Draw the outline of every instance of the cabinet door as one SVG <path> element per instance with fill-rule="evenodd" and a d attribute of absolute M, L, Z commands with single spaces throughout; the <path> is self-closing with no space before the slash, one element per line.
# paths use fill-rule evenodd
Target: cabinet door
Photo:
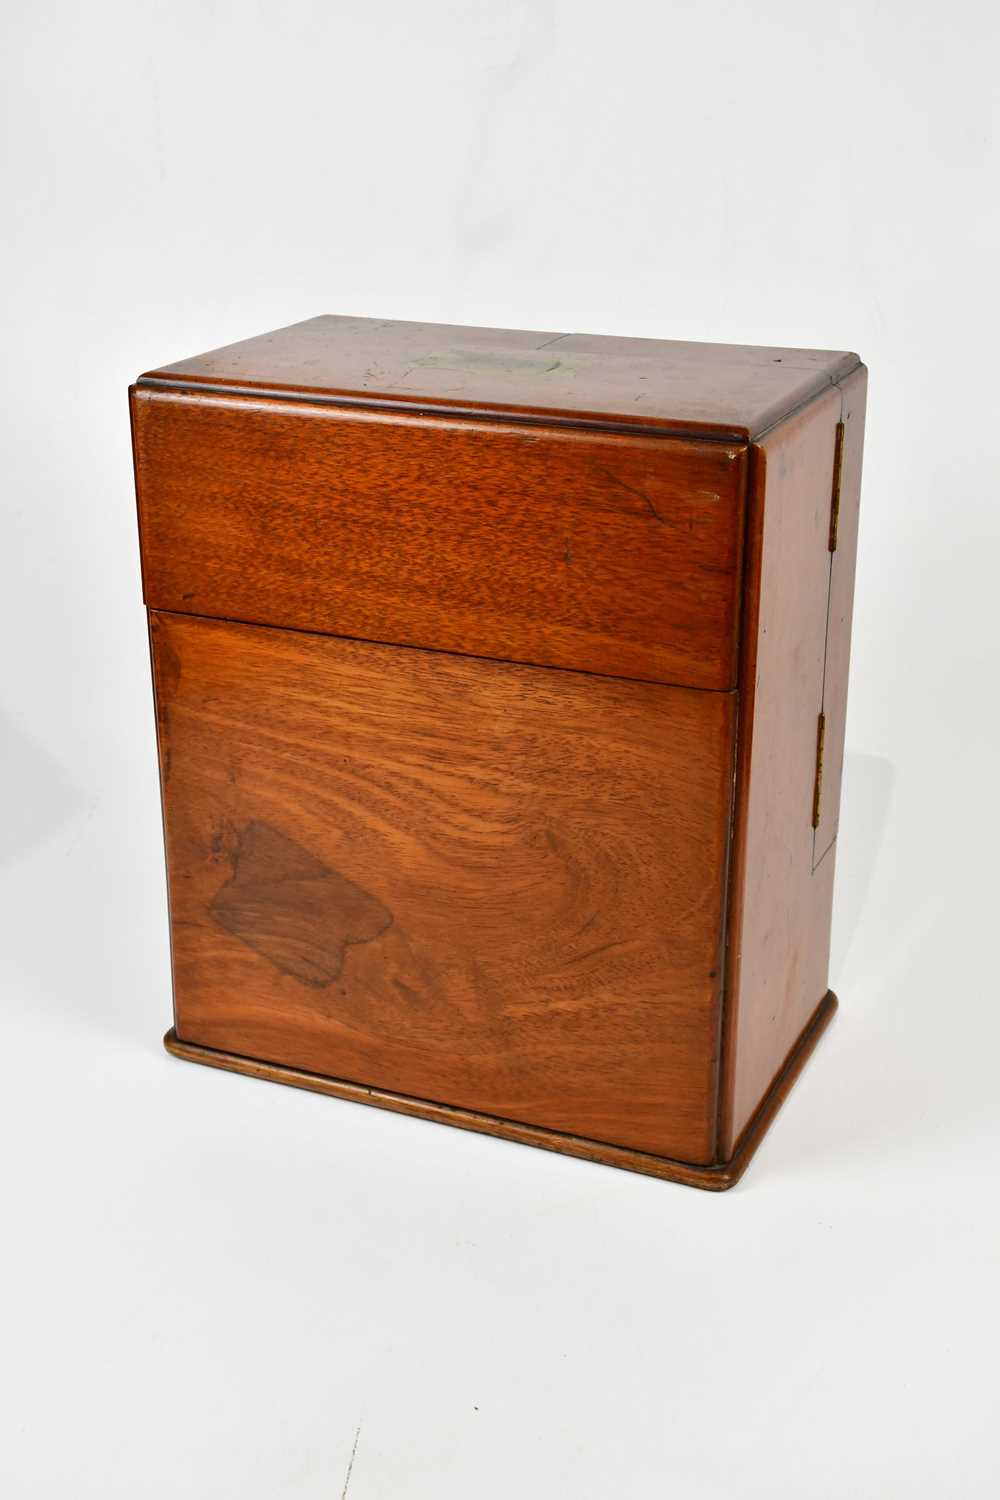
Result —
<path fill-rule="evenodd" d="M 484 1113 L 693 1162 L 711 1161 L 715 1145 L 723 892 L 733 767 L 734 696 L 154 612 L 151 620 L 169 875 L 177 1032 L 182 1040 Z"/>

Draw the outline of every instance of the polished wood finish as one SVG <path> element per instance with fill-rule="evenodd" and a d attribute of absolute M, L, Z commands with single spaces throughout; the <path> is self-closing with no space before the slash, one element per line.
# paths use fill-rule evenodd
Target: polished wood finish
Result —
<path fill-rule="evenodd" d="M 713 1189 L 737 1179 L 835 1007 L 827 971 L 846 707 L 866 381 L 856 356 L 323 318 L 146 374 L 131 391 L 144 592 L 150 615 L 171 905 L 176 1055 Z"/>
<path fill-rule="evenodd" d="M 451 420 L 347 411 L 329 407 L 138 391 L 133 395 L 136 467 L 147 604 L 155 608 L 666 682 L 725 689 L 735 686 L 746 453 L 739 447 Z"/>
<path fill-rule="evenodd" d="M 710 1191 L 727 1191 L 741 1179 L 777 1112 L 797 1080 L 812 1051 L 836 1012 L 838 1000 L 832 991 L 825 996 L 741 1137 L 738 1149 L 729 1160 L 705 1166 L 626 1149 L 425 1100 L 278 1065 L 182 1041 L 173 1028 L 164 1035 L 164 1045 L 171 1055 L 218 1069 L 291 1086 L 351 1102 L 372 1105 L 431 1122 L 446 1124 L 574 1157 Z"/>
<path fill-rule="evenodd" d="M 669 1157 L 704 1163 L 713 1160 L 725 853 L 731 802 L 735 696 L 567 673 L 153 612 L 151 626 L 163 776 L 178 1034 L 203 1045 Z"/>
<path fill-rule="evenodd" d="M 138 384 L 152 388 L 212 386 L 230 390 L 272 391 L 344 403 L 447 410 L 671 434 L 690 433 L 740 441 L 753 439 L 859 364 L 856 353 L 698 343 L 540 331 L 524 331 L 322 316 L 145 373 Z"/>
<path fill-rule="evenodd" d="M 827 987 L 834 856 L 832 849 L 843 747 L 851 605 L 842 584 L 854 574 L 865 380 L 861 375 L 845 395 L 834 387 L 773 431 L 753 450 L 752 495 L 747 543 L 740 733 L 728 943 L 720 1151 L 729 1155 Z M 845 410 L 853 413 L 842 480 L 838 552 L 828 550 L 838 424 Z M 820 828 L 812 827 L 817 760 L 817 722 L 825 714 Z M 841 583 L 831 599 L 832 569 Z"/>

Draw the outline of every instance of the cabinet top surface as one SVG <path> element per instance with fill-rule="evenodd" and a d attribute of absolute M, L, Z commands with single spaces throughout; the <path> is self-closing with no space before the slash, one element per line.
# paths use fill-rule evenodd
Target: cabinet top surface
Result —
<path fill-rule="evenodd" d="M 152 370 L 139 377 L 139 385 L 268 392 L 294 399 L 538 420 L 562 424 L 696 435 L 722 440 L 750 441 L 859 364 L 858 356 L 847 352 L 698 343 L 540 331 L 506 330 L 325 315 Z"/>

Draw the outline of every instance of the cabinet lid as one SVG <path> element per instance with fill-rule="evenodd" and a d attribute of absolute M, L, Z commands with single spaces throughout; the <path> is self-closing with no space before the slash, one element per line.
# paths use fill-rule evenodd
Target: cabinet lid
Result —
<path fill-rule="evenodd" d="M 139 386 L 261 392 L 344 405 L 501 416 L 558 425 L 694 435 L 725 441 L 751 441 L 860 363 L 856 353 L 700 343 L 538 331 L 508 330 L 324 315 L 147 372 L 138 381 Z"/>

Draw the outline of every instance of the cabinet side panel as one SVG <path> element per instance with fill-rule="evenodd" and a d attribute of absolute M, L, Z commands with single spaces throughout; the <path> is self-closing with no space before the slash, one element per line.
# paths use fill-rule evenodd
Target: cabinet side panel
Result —
<path fill-rule="evenodd" d="M 848 679 L 857 549 L 867 381 L 867 371 L 862 367 L 843 383 L 841 417 L 844 427 L 837 544 L 831 560 L 830 596 L 824 676 L 823 709 L 825 723 L 823 765 L 818 821 L 815 834 L 814 863 L 835 857 L 834 843 L 838 831 L 846 720 Z"/>
<path fill-rule="evenodd" d="M 711 1163 L 715 1151 L 722 911 L 732 783 L 735 694 L 707 693 L 153 612 L 152 626 L 170 884 L 177 1035 L 184 1041 L 426 1100 L 694 1163 Z"/>
<path fill-rule="evenodd" d="M 831 562 L 829 546 L 832 482 L 842 393 L 835 387 L 775 429 L 754 447 L 747 543 L 746 602 L 741 668 L 742 691 L 727 955 L 719 1154 L 727 1157 L 827 990 L 833 855 L 814 868 L 814 801 L 818 723 L 822 707 Z"/>

